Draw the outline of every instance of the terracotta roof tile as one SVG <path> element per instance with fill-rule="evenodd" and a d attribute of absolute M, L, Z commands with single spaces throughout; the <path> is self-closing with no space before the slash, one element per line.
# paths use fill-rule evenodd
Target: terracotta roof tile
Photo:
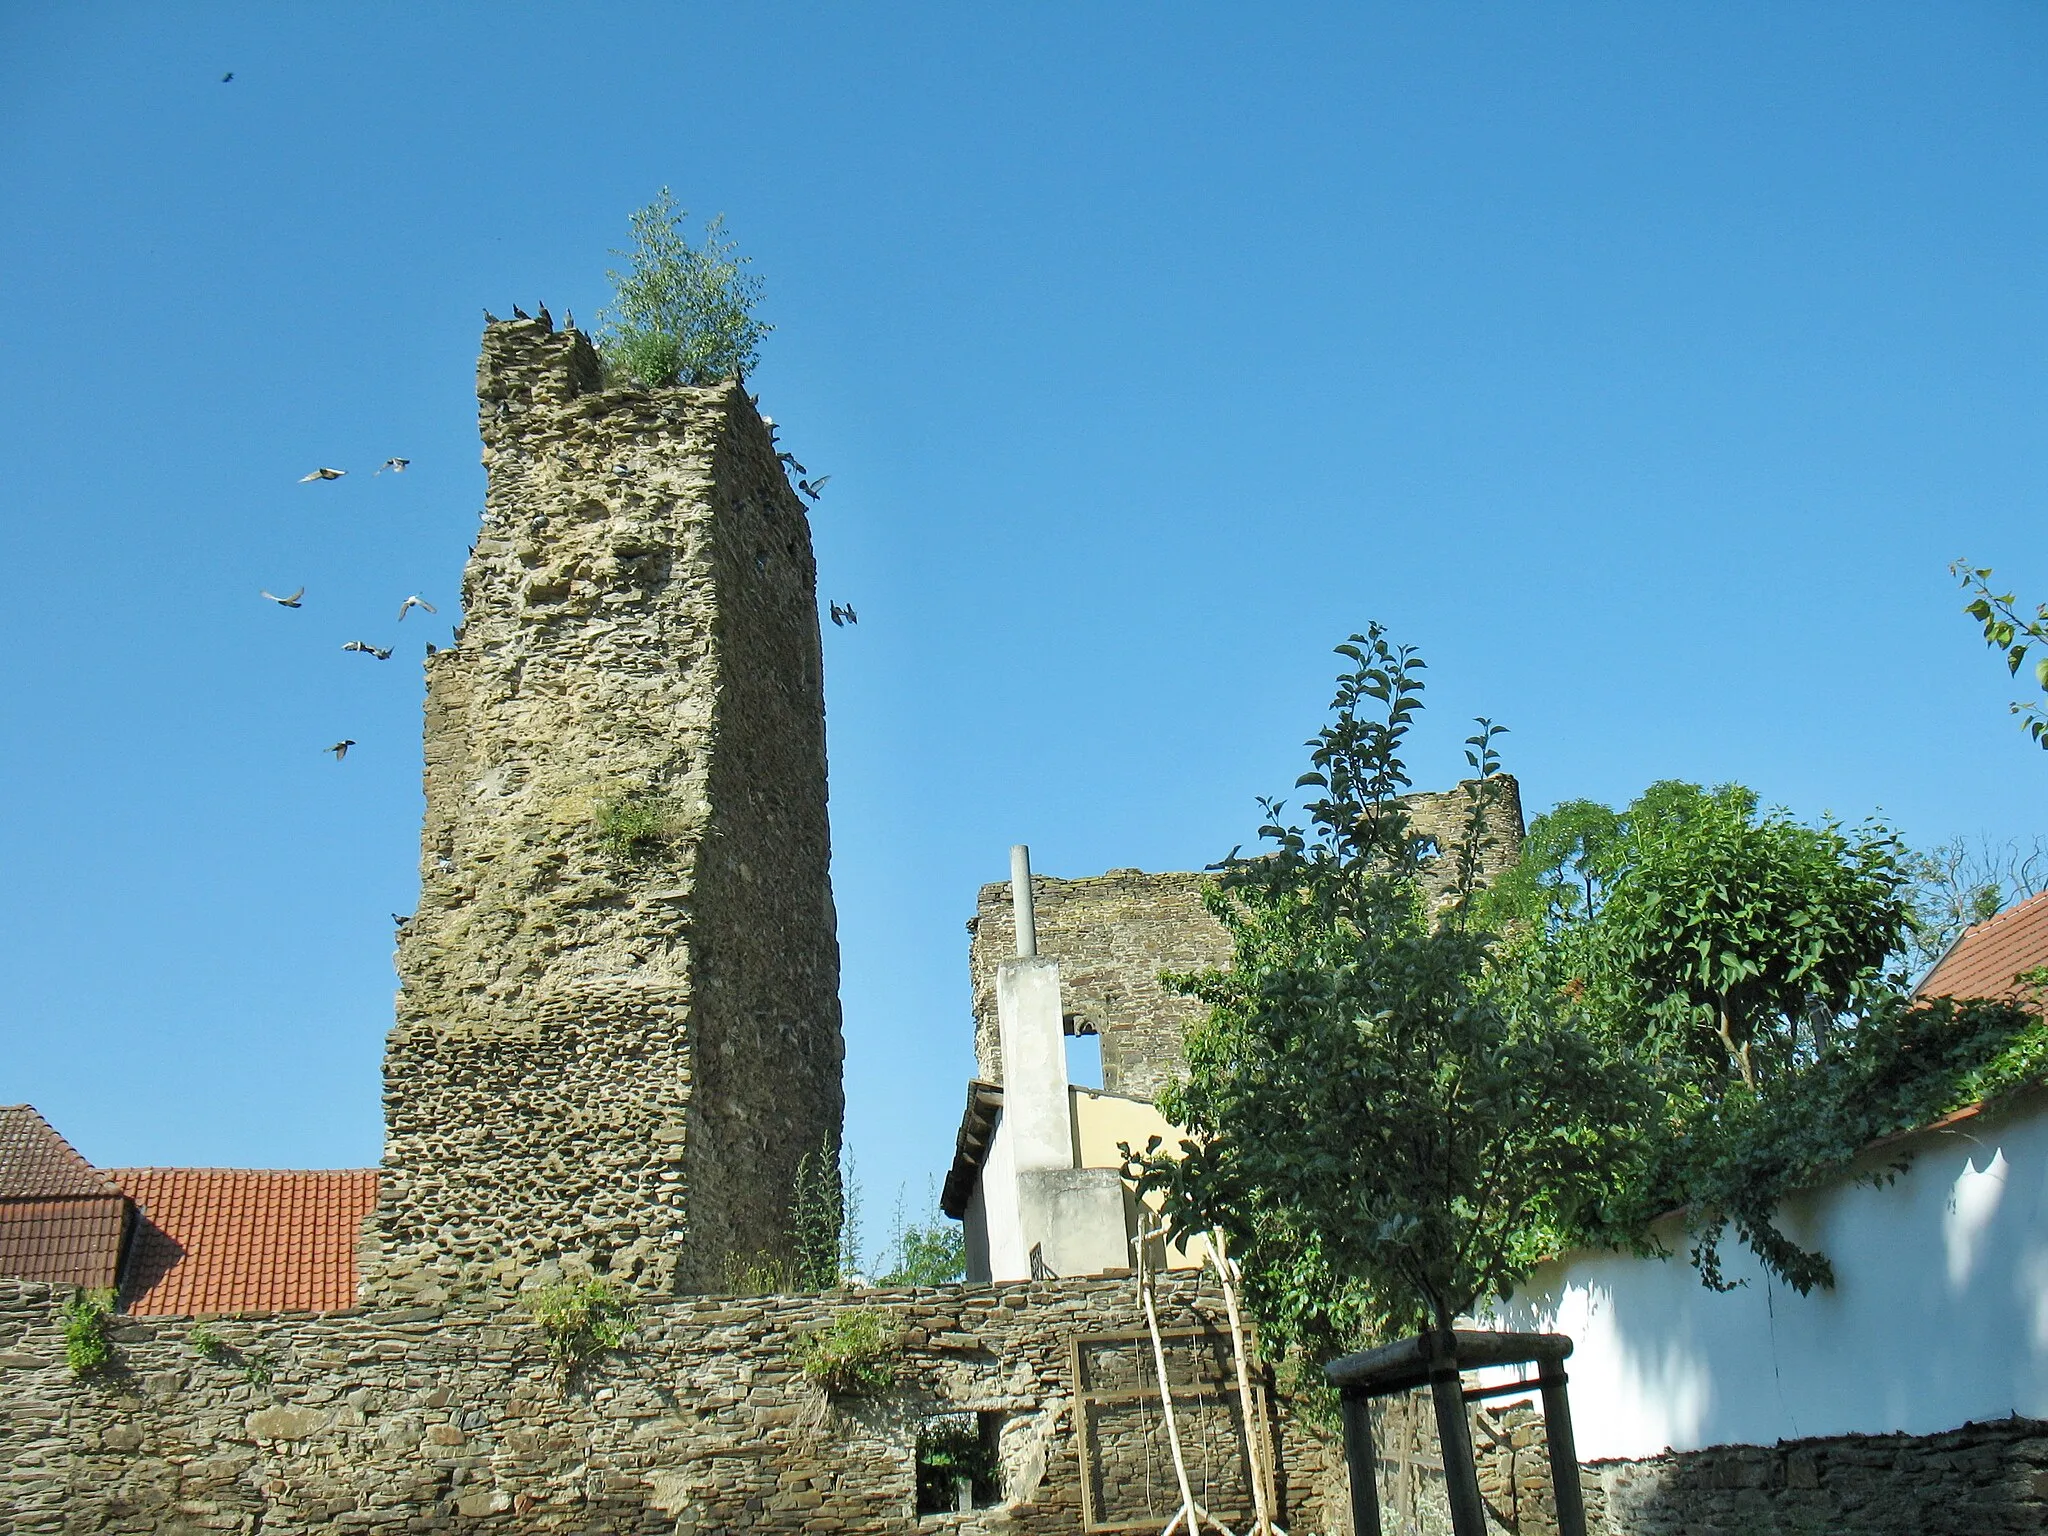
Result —
<path fill-rule="evenodd" d="M 0 1276 L 103 1289 L 115 1286 L 130 1206 L 119 1192 L 76 1199 L 0 1200 Z"/>
<path fill-rule="evenodd" d="M 2048 893 L 2040 894 L 1968 929 L 1915 991 L 1920 996 L 1966 998 L 2010 998 L 2026 996 L 2015 980 L 2021 973 L 2048 965 Z"/>
<path fill-rule="evenodd" d="M 358 1242 L 363 1222 L 376 1207 L 377 1169 L 321 1171 L 149 1168 L 110 1170 L 110 1175 L 142 1210 L 125 1287 L 127 1310 L 136 1315 L 337 1310 L 355 1306 Z"/>
<path fill-rule="evenodd" d="M 115 1196 L 120 1192 L 108 1177 L 89 1163 L 28 1104 L 0 1106 L 0 1200 L 33 1199 L 76 1199 Z"/>

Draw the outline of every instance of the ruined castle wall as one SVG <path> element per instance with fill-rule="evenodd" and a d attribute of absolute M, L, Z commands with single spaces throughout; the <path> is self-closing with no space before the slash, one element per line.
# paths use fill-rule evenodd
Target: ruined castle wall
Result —
<path fill-rule="evenodd" d="M 210 1357 L 194 1344 L 189 1319 L 116 1319 L 114 1372 L 83 1382 L 66 1369 L 57 1306 L 62 1288 L 0 1280 L 0 1528 L 22 1532 L 575 1532 L 582 1536 L 736 1533 L 1072 1533 L 1080 1530 L 1084 1475 L 1110 1511 L 1164 1527 L 1177 1499 L 1157 1420 L 1123 1401 L 1077 1406 L 1074 1342 L 1083 1336 L 1141 1334 L 1145 1324 L 1128 1280 L 739 1299 L 690 1298 L 649 1306 L 627 1349 L 566 1382 L 549 1362 L 533 1324 L 515 1310 L 416 1309 L 221 1320 L 210 1325 L 227 1348 Z M 916 1431 L 928 1416 L 958 1410 L 997 1416 L 1004 1503 L 970 1514 L 914 1515 Z M 795 1341 L 852 1305 L 875 1309 L 901 1341 L 896 1387 L 872 1399 L 829 1402 L 792 1364 Z M 1271 1417 L 1283 1483 L 1282 1523 L 1300 1536 L 1344 1530 L 1345 1484 L 1336 1447 L 1288 1418 Z M 1230 1518 L 1249 1508 L 1229 1404 L 1210 1394 L 1182 1404 L 1207 1499 Z M 1161 1325 L 1228 1338 L 1221 1297 L 1190 1279 L 1160 1284 Z M 1111 1348 L 1142 1362 L 1136 1341 Z"/>
<path fill-rule="evenodd" d="M 588 341 L 534 320 L 489 326 L 478 378 L 488 502 L 465 575 L 458 646 L 429 658 L 421 904 L 399 938 L 400 995 L 386 1056 L 386 1148 L 380 1205 L 364 1257 L 365 1298 L 436 1302 L 469 1288 L 508 1289 L 564 1265 L 606 1267 L 652 1293 L 705 1286 L 730 1251 L 781 1250 L 795 1160 L 806 1146 L 837 1145 L 840 1116 L 837 957 L 828 880 L 821 672 L 808 524 L 744 389 L 603 390 Z M 604 817 L 625 802 L 641 807 L 643 836 L 631 850 L 605 846 Z"/>
<path fill-rule="evenodd" d="M 1070 880 L 1033 876 L 1038 952 L 1059 960 L 1069 1032 L 1100 1036 L 1105 1090 L 1149 1099 L 1182 1072 L 1184 1030 L 1200 1016 L 1200 1004 L 1170 991 L 1158 980 L 1162 972 L 1186 973 L 1229 964 L 1231 949 L 1224 927 L 1205 907 L 1201 892 L 1213 875 L 1119 869 L 1101 876 Z M 994 989 L 996 966 L 1015 952 L 1009 883 L 986 884 L 979 890 L 970 951 L 978 1072 L 985 1081 L 1002 1081 Z M 1423 884 L 1435 895 L 1446 891 L 1456 878 L 1455 853 L 1465 840 L 1470 801 L 1463 786 L 1451 791 L 1407 796 L 1412 831 L 1435 838 L 1442 852 L 1426 867 Z M 1524 829 L 1518 785 L 1510 775 L 1493 778 L 1487 806 L 1487 838 L 1479 857 L 1481 881 L 1494 878 L 1518 857 Z"/>
<path fill-rule="evenodd" d="M 1115 870 L 1101 876 L 1070 880 L 1033 876 L 1038 953 L 1060 960 L 1063 1007 L 1070 1031 L 1100 1036 L 1105 1090 L 1151 1099 L 1180 1069 L 1184 1031 L 1200 1014 L 1199 1003 L 1168 991 L 1159 980 L 1162 971 L 1196 971 L 1228 963 L 1231 948 L 1224 928 L 1203 904 L 1202 889 L 1212 877 L 1194 873 Z M 994 990 L 996 966 L 1015 953 L 1015 932 L 1008 881 L 984 885 L 979 891 L 970 952 L 979 1076 L 1000 1082 L 1001 1063 Z"/>

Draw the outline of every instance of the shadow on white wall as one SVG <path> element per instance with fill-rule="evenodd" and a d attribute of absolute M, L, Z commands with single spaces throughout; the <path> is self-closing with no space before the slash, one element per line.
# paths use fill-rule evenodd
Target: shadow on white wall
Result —
<path fill-rule="evenodd" d="M 1788 1236 L 1828 1254 L 1836 1270 L 1836 1287 L 1801 1297 L 1770 1278 L 1730 1234 L 1722 1253 L 1733 1291 L 1710 1292 L 1687 1261 L 1684 1233 L 1674 1222 L 1657 1232 L 1673 1257 L 1659 1261 L 1614 1253 L 1578 1253 L 1544 1266 L 1492 1317 L 1499 1327 L 1561 1330 L 1574 1338 L 1570 1391 L 1580 1453 L 1587 1460 L 1651 1456 L 1665 1450 L 1853 1433 L 1933 1433 L 1977 1419 L 2048 1416 L 2048 1093 L 2035 1093 L 1999 1111 L 1912 1139 L 1912 1166 L 1888 1185 L 1841 1182 L 1790 1201 L 1779 1215 Z M 1896 1144 L 1864 1166 L 1877 1173 L 1899 1154 Z"/>

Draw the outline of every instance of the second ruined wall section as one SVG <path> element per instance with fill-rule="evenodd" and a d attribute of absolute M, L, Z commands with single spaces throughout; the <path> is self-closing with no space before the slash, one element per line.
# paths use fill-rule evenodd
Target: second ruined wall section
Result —
<path fill-rule="evenodd" d="M 1210 874 L 1116 869 L 1103 875 L 1072 880 L 1034 876 L 1033 885 L 1039 953 L 1060 960 L 1067 1032 L 1100 1036 L 1105 1091 L 1149 1100 L 1184 1071 L 1184 1031 L 1200 1017 L 1200 1005 L 1162 984 L 1161 973 L 1186 973 L 1228 965 L 1232 952 L 1227 932 L 1206 906 L 1202 895 Z M 981 886 L 971 927 L 970 957 L 978 1076 L 1000 1083 L 1002 1067 L 994 992 L 996 967 L 1015 952 L 1009 882 Z M 1413 830 L 1434 838 L 1440 851 L 1424 872 L 1424 888 L 1440 897 L 1456 879 L 1456 853 L 1466 838 L 1472 801 L 1469 783 L 1449 791 L 1413 794 L 1406 799 Z M 1495 878 L 1518 858 L 1524 830 L 1519 787 L 1511 775 L 1492 777 L 1484 804 L 1487 833 L 1478 852 L 1481 882 Z"/>

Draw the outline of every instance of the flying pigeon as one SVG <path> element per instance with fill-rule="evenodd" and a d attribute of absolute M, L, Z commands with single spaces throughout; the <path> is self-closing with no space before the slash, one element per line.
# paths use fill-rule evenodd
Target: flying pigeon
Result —
<path fill-rule="evenodd" d="M 298 589 L 287 596 L 279 596 L 266 590 L 261 591 L 261 596 L 285 608 L 296 609 L 302 606 L 301 600 L 306 589 L 303 585 Z"/>
<path fill-rule="evenodd" d="M 355 652 L 369 654 L 381 661 L 388 659 L 392 653 L 390 648 L 379 648 L 359 640 L 354 640 L 344 644 L 342 648 L 345 652 Z"/>
<path fill-rule="evenodd" d="M 326 467 L 319 467 L 307 475 L 300 478 L 300 483 L 306 483 L 318 480 L 327 481 L 343 477 L 347 472 L 343 470 Z"/>
<path fill-rule="evenodd" d="M 342 761 L 350 748 L 356 744 L 353 739 L 344 739 L 322 750 L 333 754 L 337 762 Z"/>
<path fill-rule="evenodd" d="M 857 614 L 851 605 L 842 605 L 833 601 L 829 606 L 831 619 L 835 626 L 843 626 L 849 624 L 857 625 L 858 621 Z"/>
<path fill-rule="evenodd" d="M 380 475 L 387 470 L 397 473 L 402 473 L 408 466 L 411 460 L 401 457 L 393 457 L 387 459 L 373 475 Z"/>
<path fill-rule="evenodd" d="M 787 465 L 797 473 L 800 477 L 809 474 L 806 469 L 790 452 L 784 451 L 777 454 L 779 461 Z"/>
<path fill-rule="evenodd" d="M 800 477 L 797 488 L 815 502 L 819 499 L 824 485 L 833 477 L 829 475 L 819 477 L 815 482 Z"/>
<path fill-rule="evenodd" d="M 221 83 L 231 83 L 235 78 L 234 72 L 230 71 L 221 76 Z"/>
<path fill-rule="evenodd" d="M 414 594 L 405 599 L 398 614 L 398 620 L 402 622 L 409 611 L 416 607 L 421 609 L 431 614 L 437 613 L 437 609 L 418 595 Z"/>

